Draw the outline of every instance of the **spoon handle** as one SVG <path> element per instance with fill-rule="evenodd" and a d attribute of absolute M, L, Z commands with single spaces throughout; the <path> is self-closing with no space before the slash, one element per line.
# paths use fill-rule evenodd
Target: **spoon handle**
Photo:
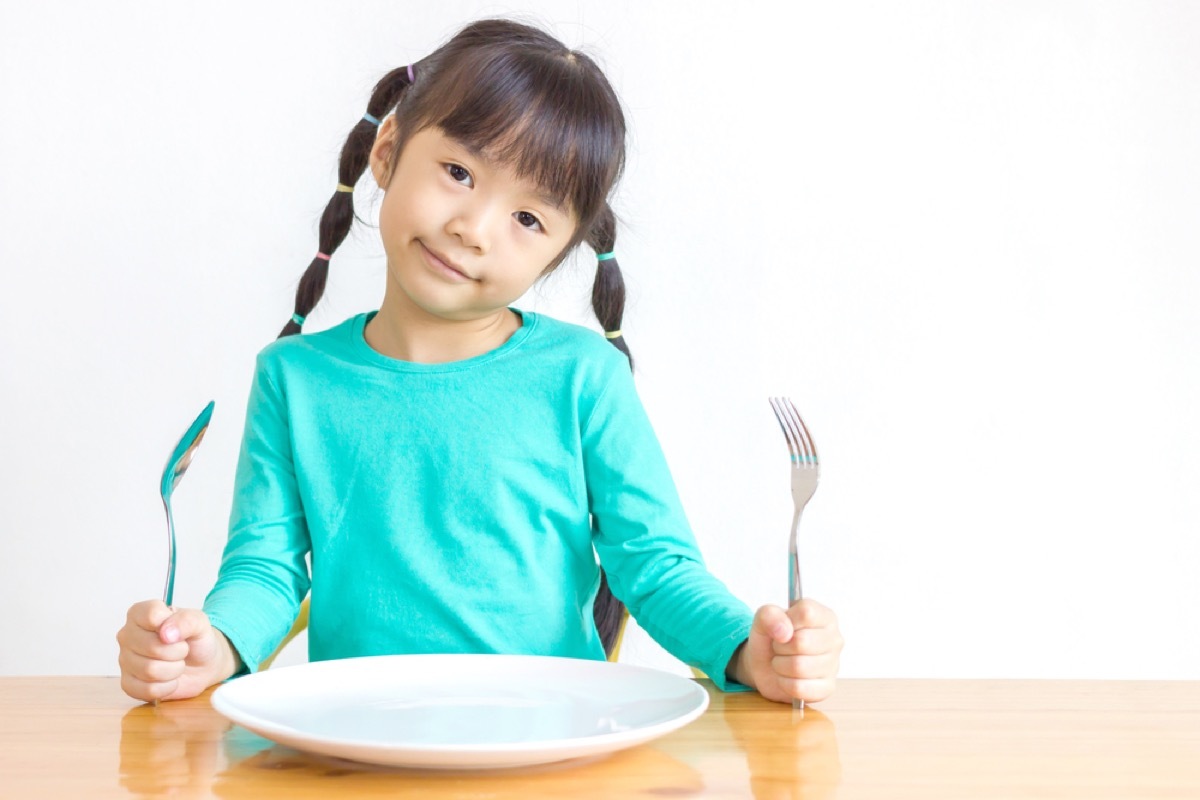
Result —
<path fill-rule="evenodd" d="M 172 510 L 169 498 L 164 496 L 163 501 L 166 512 L 169 536 L 168 559 L 166 577 L 163 594 L 163 602 L 170 608 L 173 603 L 173 595 L 176 560 L 176 541 Z"/>
<path fill-rule="evenodd" d="M 167 518 L 169 537 L 168 560 L 167 571 L 163 594 L 164 603 L 170 608 L 173 602 L 173 592 L 175 569 L 175 536 L 172 509 L 168 498 L 164 496 L 163 501 Z M 155 699 L 152 704 L 157 708 L 160 700 Z"/>

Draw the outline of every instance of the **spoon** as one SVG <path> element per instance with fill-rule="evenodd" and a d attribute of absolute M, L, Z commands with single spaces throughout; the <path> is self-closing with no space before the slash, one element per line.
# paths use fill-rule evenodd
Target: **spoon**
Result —
<path fill-rule="evenodd" d="M 165 465 L 160 486 L 160 492 L 167 516 L 169 539 L 168 566 L 163 598 L 164 602 L 168 607 L 172 607 L 176 557 L 176 544 L 171 503 L 171 496 L 190 464 L 195 451 L 199 445 L 208 427 L 215 402 L 210 401 L 180 439 L 172 452 Z"/>

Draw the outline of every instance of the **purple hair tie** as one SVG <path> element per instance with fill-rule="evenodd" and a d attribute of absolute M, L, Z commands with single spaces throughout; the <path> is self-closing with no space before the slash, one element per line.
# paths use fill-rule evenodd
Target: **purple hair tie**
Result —
<path fill-rule="evenodd" d="M 410 83 L 410 84 L 415 82 L 415 78 L 413 68 L 413 67 L 410 63 L 407 67 L 407 73 Z"/>

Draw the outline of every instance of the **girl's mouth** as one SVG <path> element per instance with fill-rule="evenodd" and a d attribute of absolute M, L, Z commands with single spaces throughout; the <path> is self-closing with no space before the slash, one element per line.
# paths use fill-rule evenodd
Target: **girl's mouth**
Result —
<path fill-rule="evenodd" d="M 458 282 L 465 282 L 475 280 L 449 261 L 427 247 L 421 240 L 417 240 L 425 260 L 432 270 L 448 279 Z"/>

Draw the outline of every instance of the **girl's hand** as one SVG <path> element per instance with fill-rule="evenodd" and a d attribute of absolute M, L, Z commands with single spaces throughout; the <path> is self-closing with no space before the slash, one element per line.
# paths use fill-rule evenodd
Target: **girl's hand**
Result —
<path fill-rule="evenodd" d="M 803 598 L 786 611 L 779 606 L 765 605 L 756 612 L 749 638 L 738 650 L 728 669 L 729 676 L 740 683 L 757 689 L 761 695 L 773 701 L 788 702 L 797 698 L 809 703 L 825 699 L 833 693 L 843 642 L 835 612 L 813 600 Z"/>
<path fill-rule="evenodd" d="M 133 698 L 147 701 L 184 699 L 196 696 L 212 685 L 230 677 L 238 667 L 238 659 L 227 638 L 212 626 L 204 612 L 196 609 L 171 609 L 158 599 L 135 604 L 129 610 L 126 623 L 117 633 L 122 689 Z"/>

